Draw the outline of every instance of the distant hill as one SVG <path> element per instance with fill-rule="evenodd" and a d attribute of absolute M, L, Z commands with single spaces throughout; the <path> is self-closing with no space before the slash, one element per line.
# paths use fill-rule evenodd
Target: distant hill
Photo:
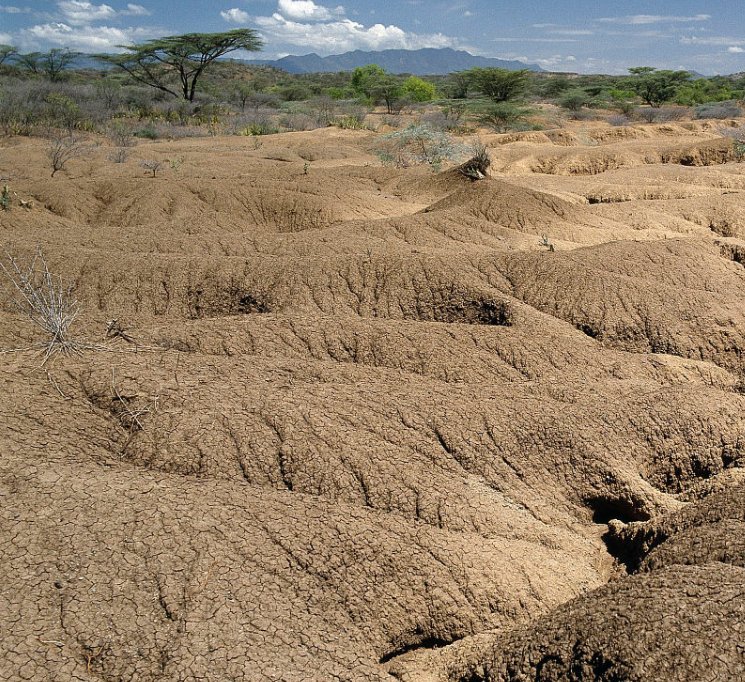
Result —
<path fill-rule="evenodd" d="M 537 65 L 472 55 L 465 51 L 448 48 L 426 48 L 417 50 L 399 50 L 365 51 L 357 50 L 337 55 L 322 57 L 314 53 L 301 56 L 287 56 L 277 60 L 246 60 L 246 63 L 278 67 L 290 73 L 305 73 L 351 71 L 358 67 L 376 64 L 395 74 L 408 73 L 419 75 L 442 75 L 475 67 L 496 67 L 511 70 L 529 69 L 535 71 L 544 71 Z"/>

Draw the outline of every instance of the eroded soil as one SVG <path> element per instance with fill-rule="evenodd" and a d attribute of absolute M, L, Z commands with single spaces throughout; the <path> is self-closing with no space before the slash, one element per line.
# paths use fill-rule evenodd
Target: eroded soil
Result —
<path fill-rule="evenodd" d="M 149 177 L 135 162 L 112 164 L 103 145 L 50 180 L 41 140 L 13 138 L 0 151 L 0 175 L 29 206 L 0 210 L 0 244 L 23 260 L 41 246 L 52 271 L 70 283 L 83 308 L 72 331 L 99 349 L 43 360 L 33 349 L 0 354 L 0 678 L 11 680 L 477 681 L 482 680 L 745 680 L 745 396 L 745 169 L 711 123 L 694 122 L 488 136 L 492 176 L 474 183 L 457 172 L 383 168 L 368 150 L 374 133 L 330 129 L 252 139 L 228 137 L 142 143 L 134 151 L 141 158 L 181 158 L 184 164 Z M 0 349 L 13 350 L 41 340 L 25 318 L 7 304 L 0 312 Z"/>

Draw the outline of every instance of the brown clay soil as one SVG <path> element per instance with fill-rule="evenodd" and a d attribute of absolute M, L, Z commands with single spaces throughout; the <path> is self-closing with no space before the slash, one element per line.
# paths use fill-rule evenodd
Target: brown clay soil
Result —
<path fill-rule="evenodd" d="M 50 179 L 42 140 L 12 137 L 0 150 L 0 177 L 27 206 L 0 210 L 0 244 L 24 262 L 40 245 L 52 271 L 71 284 L 82 309 L 71 332 L 97 349 L 43 360 L 35 349 L 0 353 L 0 680 L 383 682 L 745 680 L 745 169 L 714 125 L 701 121 L 615 128 L 599 125 L 482 138 L 491 150 L 490 177 L 474 182 L 454 170 L 385 169 L 368 150 L 376 133 L 330 129 L 261 138 L 219 137 L 139 143 L 128 163 L 111 163 L 105 142 Z M 0 311 L 0 350 L 23 348 L 41 340 L 25 318 L 7 304 Z M 151 178 L 136 159 L 181 159 Z"/>

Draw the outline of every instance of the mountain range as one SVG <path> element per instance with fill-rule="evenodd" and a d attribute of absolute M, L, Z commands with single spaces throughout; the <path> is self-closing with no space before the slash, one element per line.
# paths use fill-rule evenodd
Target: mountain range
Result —
<path fill-rule="evenodd" d="M 424 48 L 417 50 L 392 49 L 377 51 L 366 51 L 356 50 L 337 55 L 322 57 L 315 53 L 299 56 L 290 55 L 276 60 L 245 60 L 250 64 L 273 66 L 293 74 L 306 73 L 350 71 L 371 64 L 376 64 L 395 74 L 408 73 L 418 75 L 442 75 L 475 67 L 494 67 L 512 70 L 528 69 L 534 71 L 544 71 L 538 65 L 473 55 L 465 51 L 448 48 Z"/>

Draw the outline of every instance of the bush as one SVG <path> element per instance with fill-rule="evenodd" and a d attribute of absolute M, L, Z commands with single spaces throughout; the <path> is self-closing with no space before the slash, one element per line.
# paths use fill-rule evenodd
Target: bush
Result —
<path fill-rule="evenodd" d="M 369 109 L 357 105 L 351 102 L 348 102 L 341 105 L 341 114 L 336 117 L 331 123 L 335 126 L 343 129 L 358 130 L 368 129 L 366 118 L 369 112 Z"/>
<path fill-rule="evenodd" d="M 612 126 L 617 127 L 628 126 L 630 122 L 627 116 L 620 114 L 616 114 L 608 117 L 608 123 Z"/>
<path fill-rule="evenodd" d="M 257 136 L 280 133 L 280 130 L 272 116 L 271 112 L 259 110 L 253 113 L 235 117 L 232 123 L 234 133 L 249 136 Z"/>
<path fill-rule="evenodd" d="M 487 127 L 495 132 L 500 133 L 515 129 L 519 123 L 525 121 L 531 110 L 514 104 L 509 102 L 501 102 L 483 108 L 475 114 L 475 120 L 480 124 Z"/>
<path fill-rule="evenodd" d="M 52 169 L 51 178 L 60 170 L 64 170 L 68 162 L 72 159 L 83 155 L 87 150 L 81 142 L 74 136 L 72 132 L 66 133 L 59 131 L 51 131 L 48 135 L 48 140 L 46 154 L 50 165 Z"/>
<path fill-rule="evenodd" d="M 590 102 L 590 96 L 584 90 L 578 89 L 573 89 L 564 93 L 559 100 L 559 105 L 563 108 L 572 112 L 579 111 Z"/>
<path fill-rule="evenodd" d="M 107 158 L 113 163 L 125 163 L 130 157 L 132 152 L 131 148 L 125 147 L 116 147 L 112 152 L 108 154 Z"/>
<path fill-rule="evenodd" d="M 411 98 L 411 101 L 420 103 L 433 100 L 436 95 L 436 88 L 433 84 L 415 76 L 410 76 L 404 83 L 402 88 L 403 92 Z"/>
<path fill-rule="evenodd" d="M 0 285 L 10 303 L 33 325 L 43 332 L 47 340 L 34 346 L 46 351 L 42 366 L 56 351 L 70 354 L 81 352 L 85 347 L 70 336 L 69 329 L 78 315 L 80 308 L 78 301 L 72 296 L 72 286 L 65 286 L 59 277 L 51 274 L 45 257 L 40 247 L 37 247 L 36 255 L 26 265 L 3 248 L 4 260 L 0 260 L 0 270 L 5 277 L 7 285 Z"/>
<path fill-rule="evenodd" d="M 730 101 L 726 102 L 715 102 L 699 105 L 694 108 L 694 117 L 697 119 L 711 119 L 720 120 L 732 118 L 737 118 L 743 116 L 744 112 L 742 107 L 736 101 Z"/>
<path fill-rule="evenodd" d="M 297 113 L 293 114 L 288 114 L 280 118 L 279 122 L 282 127 L 289 131 L 304 131 L 316 129 L 323 126 L 316 118 L 310 115 L 302 113 Z"/>
<path fill-rule="evenodd" d="M 731 127 L 720 127 L 719 130 L 720 134 L 724 137 L 733 139 L 734 150 L 740 162 L 745 156 L 745 123 Z"/>
<path fill-rule="evenodd" d="M 691 109 L 687 107 L 677 106 L 664 106 L 659 108 L 649 107 L 640 107 L 636 109 L 634 113 L 636 117 L 648 123 L 659 122 L 665 122 L 685 120 L 691 116 Z"/>
<path fill-rule="evenodd" d="M 128 125 L 121 121 L 116 121 L 107 129 L 107 135 L 110 141 L 116 146 L 121 148 L 134 146 L 136 142 L 133 131 Z M 155 129 L 151 132 L 155 133 Z"/>
<path fill-rule="evenodd" d="M 134 132 L 133 135 L 138 138 L 145 139 L 154 140 L 159 139 L 160 135 L 152 125 L 148 125 Z"/>
<path fill-rule="evenodd" d="M 364 121 L 364 116 L 360 116 L 355 114 L 347 114 L 341 116 L 333 121 L 333 125 L 342 129 L 357 130 L 363 130 L 367 129 L 367 125 Z"/>
<path fill-rule="evenodd" d="M 413 124 L 403 130 L 381 135 L 373 150 L 384 164 L 392 164 L 399 168 L 419 164 L 428 164 L 436 169 L 445 161 L 457 159 L 464 154 L 465 148 L 456 142 L 452 136 L 445 132 L 437 131 L 426 125 L 420 125 Z"/>
<path fill-rule="evenodd" d="M 658 109 L 650 107 L 637 107 L 634 111 L 634 117 L 638 119 L 647 123 L 652 123 L 657 121 L 658 115 Z"/>
<path fill-rule="evenodd" d="M 585 108 L 568 112 L 570 120 L 583 121 L 592 121 L 598 118 L 597 114 L 590 110 Z"/>
<path fill-rule="evenodd" d="M 660 107 L 657 111 L 657 121 L 662 122 L 679 121 L 689 119 L 692 114 L 692 110 L 688 107 L 671 105 Z"/>

